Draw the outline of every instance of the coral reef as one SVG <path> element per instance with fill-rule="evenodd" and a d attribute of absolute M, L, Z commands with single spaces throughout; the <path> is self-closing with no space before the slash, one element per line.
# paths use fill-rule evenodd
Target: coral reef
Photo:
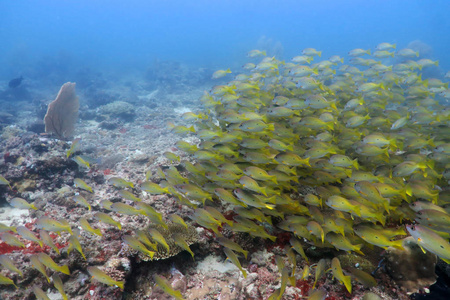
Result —
<path fill-rule="evenodd" d="M 419 68 L 407 60 L 393 66 L 386 66 L 374 59 L 353 58 L 350 65 L 343 65 L 341 59 L 326 60 L 310 66 L 311 61 L 320 51 L 305 48 L 305 65 L 281 62 L 274 58 L 264 58 L 227 85 L 219 85 L 201 97 L 202 107 L 199 111 L 190 97 L 153 105 L 160 95 L 149 90 L 140 96 L 149 101 L 138 107 L 117 101 L 98 108 L 106 117 L 83 119 L 77 130 L 81 139 L 68 143 L 6 127 L 3 131 L 0 193 L 9 203 L 17 196 L 34 205 L 27 216 L 13 219 L 2 227 L 0 253 L 12 258 L 24 276 L 2 267 L 2 273 L 20 287 L 5 284 L 0 292 L 1 299 L 25 299 L 33 297 L 31 287 L 35 284 L 46 291 L 55 287 L 45 279 L 67 266 L 71 275 L 61 275 L 64 289 L 71 299 L 166 299 L 179 294 L 188 299 L 302 299 L 314 292 L 321 293 L 329 299 L 360 299 L 369 289 L 384 299 L 407 299 L 407 293 L 425 288 L 435 280 L 433 271 L 436 257 L 447 260 L 447 253 L 420 243 L 402 244 L 411 239 L 404 228 L 414 221 L 439 232 L 447 228 L 445 207 L 448 203 L 448 109 L 439 105 L 420 76 Z M 44 268 L 35 262 L 38 253 L 48 253 L 57 266 L 43 260 Z M 381 269 L 371 275 L 386 248 L 387 272 Z M 132 108 L 133 122 L 113 121 Z M 404 271 L 397 266 L 412 265 L 411 260 L 424 262 Z M 171 82 L 157 72 L 150 79 Z M 94 266 L 101 272 L 89 276 L 88 267 Z M 371 51 L 356 49 L 352 53 L 363 55 Z M 262 56 L 264 51 L 253 51 L 249 56 Z M 421 253 L 421 246 L 431 249 L 427 255 Z M 436 238 L 432 243 L 438 245 L 445 238 Z M 438 223 L 424 221 L 424 214 Z M 343 285 L 351 272 L 351 284 Z M 189 109 L 172 105 L 191 105 Z M 187 74 L 179 67 L 179 74 Z"/>

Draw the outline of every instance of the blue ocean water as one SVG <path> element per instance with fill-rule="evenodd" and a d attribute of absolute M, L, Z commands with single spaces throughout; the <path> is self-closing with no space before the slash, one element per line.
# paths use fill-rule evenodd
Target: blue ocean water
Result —
<path fill-rule="evenodd" d="M 0 0 L 0 80 L 8 80 L 16 76 L 39 77 L 57 71 L 67 76 L 67 81 L 76 68 L 85 67 L 98 71 L 106 70 L 122 72 L 126 70 L 145 70 L 155 59 L 181 62 L 200 67 L 216 68 L 239 67 L 245 60 L 245 53 L 251 49 L 264 47 L 286 60 L 301 53 L 302 48 L 311 47 L 324 51 L 325 58 L 335 54 L 342 55 L 355 48 L 372 48 L 381 42 L 397 43 L 398 48 L 405 48 L 410 42 L 418 40 L 432 48 L 430 58 L 439 60 L 443 72 L 450 69 L 450 59 L 447 52 L 450 47 L 450 0 L 412 0 L 408 1 L 376 0 L 364 1 L 350 0 L 342 1 L 248 0 L 244 1 L 194 0 L 190 1 L 170 0 L 165 1 L 143 0 L 80 0 L 76 1 L 32 0 L 7 1 Z"/>

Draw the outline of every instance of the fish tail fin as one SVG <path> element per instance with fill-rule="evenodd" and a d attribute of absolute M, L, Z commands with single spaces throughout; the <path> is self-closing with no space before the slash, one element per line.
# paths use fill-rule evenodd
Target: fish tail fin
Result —
<path fill-rule="evenodd" d="M 396 240 L 398 241 L 394 241 L 392 246 L 395 248 L 402 250 L 404 250 L 403 244 L 403 240 Z"/>
<path fill-rule="evenodd" d="M 408 183 L 405 188 L 405 191 L 406 195 L 410 196 L 411 198 L 413 195 L 412 189 L 411 187 L 409 183 Z"/>
<path fill-rule="evenodd" d="M 352 161 L 353 166 L 357 171 L 359 168 L 359 166 L 357 158 Z"/>
<path fill-rule="evenodd" d="M 369 55 L 371 55 L 371 50 L 369 49 L 365 52 Z"/>
<path fill-rule="evenodd" d="M 395 57 L 394 56 L 395 53 L 393 52 L 389 54 L 391 57 Z"/>
<path fill-rule="evenodd" d="M 388 140 L 390 145 L 395 148 L 398 148 L 397 144 L 396 139 L 391 139 L 389 140 Z"/>
<path fill-rule="evenodd" d="M 450 259 L 445 259 L 440 257 L 442 260 L 448 264 L 450 264 Z"/>
<path fill-rule="evenodd" d="M 365 255 L 364 254 L 360 249 L 362 248 L 363 244 L 357 244 L 359 245 L 355 245 L 355 250 L 353 251 L 361 255 Z"/>
<path fill-rule="evenodd" d="M 432 196 L 432 202 L 433 204 L 438 205 L 439 195 L 439 191 L 436 191 Z"/>
<path fill-rule="evenodd" d="M 225 73 L 231 73 L 231 72 L 230 68 L 229 68 L 225 70 Z"/>
<path fill-rule="evenodd" d="M 388 162 L 390 157 L 389 154 L 389 147 L 386 147 L 383 152 L 383 155 L 387 158 Z"/>
<path fill-rule="evenodd" d="M 275 206 L 273 205 L 265 204 L 264 206 L 268 209 L 273 210 Z"/>
<path fill-rule="evenodd" d="M 346 288 L 351 295 L 352 292 L 351 277 L 352 276 L 344 276 L 343 281 Z"/>
<path fill-rule="evenodd" d="M 330 131 L 334 131 L 334 124 L 331 120 L 331 122 L 327 122 L 326 125 L 326 126 Z"/>
<path fill-rule="evenodd" d="M 377 214 L 376 219 L 379 223 L 380 222 L 384 227 L 386 222 L 384 215 L 380 213 L 381 214 Z"/>
<path fill-rule="evenodd" d="M 405 201 L 409 202 L 408 200 L 406 188 L 403 189 L 399 191 L 401 192 L 399 192 L 401 196 Z"/>
<path fill-rule="evenodd" d="M 167 126 L 169 129 L 173 129 L 175 126 L 176 125 L 172 122 L 167 122 Z"/>
<path fill-rule="evenodd" d="M 119 288 L 123 290 L 124 288 L 124 282 L 122 281 L 117 281 L 113 283 L 119 287 Z"/>
<path fill-rule="evenodd" d="M 265 50 L 260 52 L 262 53 L 261 54 L 264 56 L 268 55 L 267 54 Z"/>
<path fill-rule="evenodd" d="M 317 53 L 320 58 L 322 54 L 322 51 L 318 51 Z"/>
<path fill-rule="evenodd" d="M 415 52 L 416 57 L 419 57 L 419 52 L 417 52 L 419 51 Z"/>
<path fill-rule="evenodd" d="M 344 171 L 348 178 L 349 176 L 349 179 L 352 175 L 352 170 L 350 169 L 345 169 L 345 171 Z"/>
<path fill-rule="evenodd" d="M 241 267 L 241 271 L 245 279 L 247 276 L 247 272 L 243 269 Z"/>
<path fill-rule="evenodd" d="M 67 275 L 70 275 L 70 271 L 67 265 L 64 265 L 60 267 L 60 272 Z"/>
<path fill-rule="evenodd" d="M 308 166 L 311 167 L 310 162 L 310 157 L 305 158 L 307 159 L 303 159 L 303 163 Z"/>

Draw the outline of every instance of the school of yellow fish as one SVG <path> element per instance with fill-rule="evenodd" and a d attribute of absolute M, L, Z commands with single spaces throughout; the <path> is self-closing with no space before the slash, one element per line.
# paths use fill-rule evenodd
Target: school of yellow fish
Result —
<path fill-rule="evenodd" d="M 200 99 L 206 109 L 198 113 L 188 112 L 183 115 L 186 124 L 169 124 L 170 129 L 181 136 L 195 136 L 201 141 L 195 144 L 180 140 L 175 144 L 178 149 L 190 155 L 191 160 L 182 160 L 174 153 L 165 151 L 164 155 L 171 163 L 171 167 L 158 169 L 159 185 L 150 181 L 150 171 L 138 190 L 132 182 L 118 177 L 111 177 L 108 182 L 118 188 L 123 199 L 133 201 L 133 205 L 101 201 L 102 208 L 121 214 L 146 216 L 155 224 L 166 227 L 168 221 L 187 227 L 185 220 L 174 214 L 166 219 L 136 194 L 139 189 L 153 195 L 167 194 L 177 198 L 181 204 L 191 207 L 193 222 L 214 232 L 228 259 L 247 275 L 236 252 L 247 258 L 248 252 L 238 244 L 220 235 L 222 228 L 275 242 L 280 232 L 291 232 L 290 246 L 286 246 L 286 256 L 293 267 L 291 272 L 280 256 L 276 258 L 281 285 L 270 298 L 280 300 L 288 283 L 295 286 L 295 280 L 309 276 L 309 266 L 300 274 L 295 275 L 296 257 L 294 250 L 309 263 L 302 244 L 333 248 L 362 255 L 364 247 L 369 244 L 383 248 L 394 247 L 402 249 L 403 238 L 410 235 L 424 251 L 430 251 L 450 264 L 450 193 L 448 188 L 450 157 L 450 110 L 443 104 L 449 96 L 448 83 L 432 78 L 422 80 L 421 70 L 439 64 L 410 49 L 395 50 L 395 44 L 381 43 L 374 50 L 354 49 L 348 53 L 348 64 L 338 55 L 316 62 L 323 52 L 308 48 L 289 62 L 280 61 L 259 50 L 250 51 L 248 55 L 252 61 L 243 66 L 244 71 L 227 84 L 215 86 Z M 69 251 L 76 250 L 84 257 L 79 235 L 67 222 L 44 217 L 37 221 L 40 239 L 24 225 L 16 228 L 0 225 L 1 239 L 8 244 L 23 247 L 22 243 L 17 237 L 49 246 L 59 253 L 47 232 L 70 232 Z M 328 271 L 351 292 L 352 277 L 367 286 L 376 286 L 376 280 L 370 275 L 354 268 L 351 276 L 345 275 L 336 257 L 329 268 L 324 258 L 316 264 L 314 285 Z M 157 246 L 169 247 L 161 233 L 154 229 L 147 232 L 137 232 L 136 236 L 125 235 L 122 240 L 133 249 L 153 258 Z M 49 255 L 40 254 L 31 256 L 31 264 L 49 280 L 45 267 L 69 275 L 68 266 L 58 266 Z M 116 281 L 93 265 L 87 270 L 97 281 L 122 288 L 124 283 Z M 121 230 L 121 224 L 106 213 L 96 211 L 94 218 Z M 173 290 L 164 278 L 156 276 L 155 281 L 164 291 L 181 300 L 181 292 Z M 79 224 L 84 231 L 101 236 L 101 231 L 92 227 L 86 218 L 81 218 Z M 5 254 L 0 257 L 0 264 L 14 273 L 19 271 Z M 24 199 L 14 198 L 10 204 L 20 208 L 37 209 Z M 93 193 L 92 187 L 78 177 L 75 181 L 75 187 Z M 91 211 L 91 204 L 79 194 L 72 200 Z M 231 70 L 215 71 L 213 79 L 230 76 Z M 83 157 L 75 156 L 74 160 L 82 167 L 91 167 Z M 175 243 L 195 256 L 180 236 Z M 311 294 L 311 299 L 323 299 L 327 294 L 317 290 Z M 16 285 L 11 279 L 0 275 L 0 284 Z M 75 140 L 67 154 L 67 159 L 75 152 L 79 140 Z M 56 288 L 61 291 L 62 282 L 54 279 Z M 8 180 L 0 176 L 0 184 L 9 185 Z"/>

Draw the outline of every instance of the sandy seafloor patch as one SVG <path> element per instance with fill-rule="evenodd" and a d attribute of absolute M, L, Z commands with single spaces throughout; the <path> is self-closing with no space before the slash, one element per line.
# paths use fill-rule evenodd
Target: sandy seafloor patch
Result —
<path fill-rule="evenodd" d="M 1 285 L 0 299 L 33 299 L 32 287 L 36 285 L 46 291 L 51 299 L 63 299 L 42 274 L 30 267 L 29 255 L 41 251 L 48 252 L 59 265 L 67 264 L 71 272 L 70 276 L 59 273 L 64 283 L 64 288 L 70 299 L 172 299 L 154 286 L 153 274 L 159 274 L 170 280 L 173 287 L 181 291 L 185 299 L 266 299 L 275 289 L 280 287 L 280 278 L 273 255 L 284 255 L 283 246 L 278 243 L 265 242 L 259 239 L 249 240 L 245 248 L 251 251 L 247 260 L 241 259 L 241 263 L 249 275 L 245 279 L 237 268 L 226 260 L 221 247 L 214 239 L 213 233 L 195 224 L 200 240 L 190 247 L 195 254 L 195 260 L 185 251 L 166 259 L 151 261 L 143 261 L 121 241 L 122 233 L 130 234 L 149 225 L 148 219 L 143 216 L 127 216 L 111 213 L 115 220 L 120 221 L 123 227 L 121 231 L 110 225 L 95 221 L 92 217 L 96 211 L 108 212 L 99 205 L 102 200 L 129 202 L 118 197 L 118 190 L 108 183 L 109 177 L 120 176 L 138 185 L 144 181 L 146 172 L 150 170 L 152 179 L 157 178 L 156 167 L 172 165 L 162 154 L 166 151 L 172 151 L 184 159 L 191 159 L 175 148 L 175 143 L 181 138 L 170 131 L 165 123 L 169 121 L 182 125 L 187 123 L 180 118 L 182 113 L 191 110 L 196 111 L 200 106 L 199 98 L 204 89 L 197 89 L 186 94 L 168 95 L 160 99 L 161 93 L 144 93 L 138 97 L 143 103 L 128 103 L 135 108 L 136 116 L 132 122 L 126 122 L 112 117 L 110 121 L 114 124 L 113 129 L 101 129 L 101 121 L 95 119 L 98 110 L 81 111 L 85 117 L 88 112 L 95 117 L 80 119 L 77 125 L 76 136 L 82 140 L 79 154 L 86 155 L 98 161 L 89 169 L 81 169 L 73 161 L 66 159 L 66 152 L 70 144 L 45 136 L 41 136 L 24 130 L 33 115 L 32 110 L 20 112 L 22 116 L 16 125 L 4 128 L 0 145 L 0 157 L 7 158 L 0 161 L 0 172 L 14 185 L 13 192 L 5 186 L 0 186 L 0 195 L 7 200 L 16 197 L 22 197 L 35 204 L 39 210 L 29 212 L 29 216 L 20 211 L 4 207 L 0 217 L 0 222 L 15 226 L 25 224 L 37 233 L 34 222 L 44 215 L 57 219 L 65 219 L 75 228 L 80 217 L 85 216 L 93 226 L 102 230 L 103 238 L 82 231 L 79 238 L 86 256 L 86 262 L 76 250 L 67 255 L 68 232 L 54 237 L 54 241 L 61 249 L 61 256 L 46 246 L 43 250 L 27 242 L 27 251 L 18 249 L 8 254 L 24 273 L 24 278 L 2 268 L 2 274 L 14 280 L 20 289 Z M 151 196 L 137 188 L 133 191 L 144 201 L 166 216 L 175 213 L 192 223 L 188 217 L 193 210 L 180 204 L 176 199 L 163 195 Z M 343 285 L 333 279 L 330 271 L 318 281 L 317 287 L 328 292 L 328 299 L 360 299 L 367 290 L 353 280 L 353 295 L 349 296 Z M 370 289 L 386 299 L 408 299 L 382 270 L 376 275 L 381 285 Z M 126 280 L 125 291 L 113 286 L 108 286 L 90 279 L 86 269 L 89 264 L 100 267 L 116 280 Z M 298 281 L 296 287 L 288 286 L 282 299 L 301 299 L 306 296 L 314 281 L 314 267 L 306 280 Z M 71 199 L 76 193 L 83 195 L 92 206 L 92 211 L 75 204 Z M 81 178 L 94 189 L 93 194 L 74 187 L 73 181 L 76 177 Z M 306 262 L 297 254 L 296 276 L 300 276 Z M 19 192 L 17 187 L 25 181 L 29 181 L 23 191 Z M 159 105 L 150 107 L 149 101 L 159 101 Z M 47 268 L 47 276 L 54 272 Z M 319 258 L 313 258 L 311 263 L 317 262 Z M 286 266 L 293 266 L 285 259 Z M 195 141 L 191 136 L 185 140 Z M 172 97 L 177 102 L 169 102 Z M 8 159 L 16 156 L 17 160 Z"/>

